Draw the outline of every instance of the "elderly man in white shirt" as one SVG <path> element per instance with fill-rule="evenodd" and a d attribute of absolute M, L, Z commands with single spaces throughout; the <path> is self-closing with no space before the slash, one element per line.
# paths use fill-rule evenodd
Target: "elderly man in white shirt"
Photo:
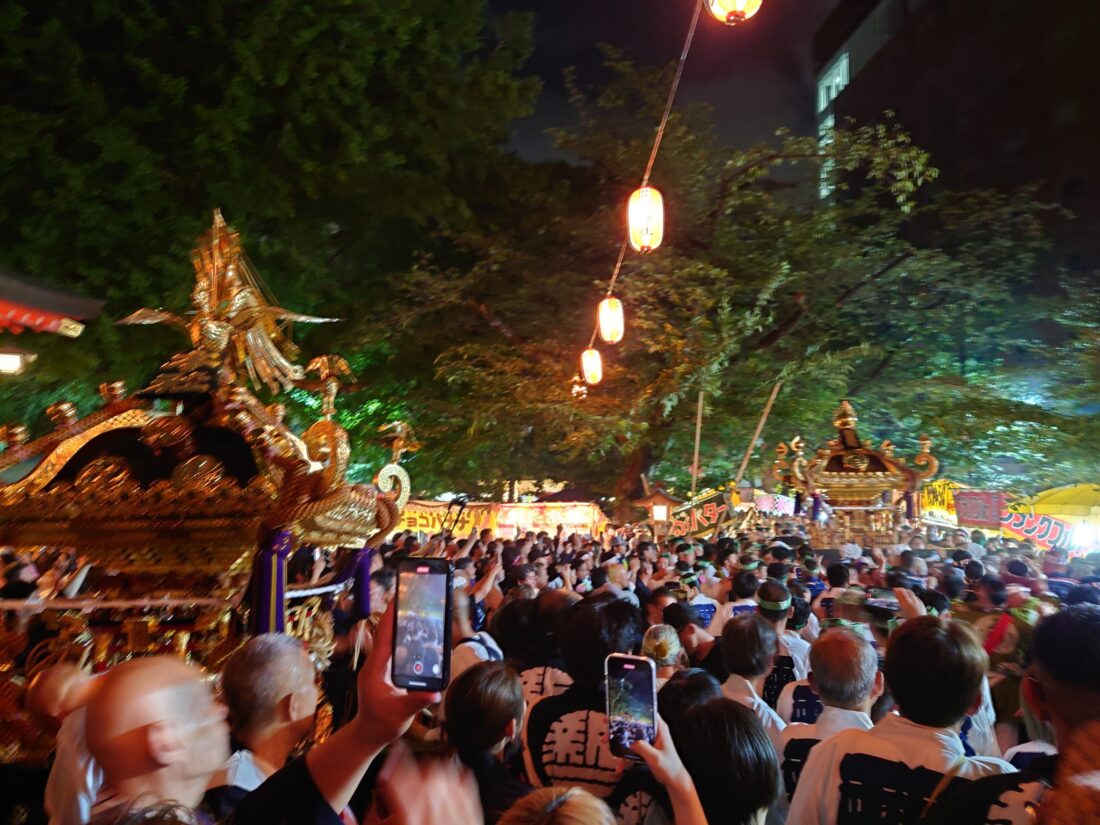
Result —
<path fill-rule="evenodd" d="M 884 690 L 884 679 L 878 668 L 878 657 L 873 647 L 862 637 L 847 629 L 833 628 L 825 632 L 813 645 L 810 652 L 810 685 L 820 698 L 824 708 L 813 724 L 793 723 L 783 730 L 778 754 L 784 789 L 779 801 L 781 809 L 785 809 L 794 793 L 803 767 L 810 752 L 818 743 L 843 730 L 852 729 L 867 730 L 872 727 L 870 709 Z"/>
<path fill-rule="evenodd" d="M 932 810 L 941 796 L 956 791 L 958 784 L 1015 770 L 1007 761 L 986 757 L 967 757 L 957 731 L 965 716 L 979 707 L 981 682 L 988 668 L 988 658 L 974 632 L 963 623 L 928 616 L 908 620 L 891 637 L 884 667 L 885 681 L 895 699 L 900 715 L 889 714 L 870 730 L 845 729 L 814 746 L 807 759 L 791 801 L 788 821 L 800 825 L 858 825 L 916 821 Z"/>
<path fill-rule="evenodd" d="M 754 613 L 737 616 L 728 621 L 722 631 L 721 646 L 723 663 L 730 675 L 721 688 L 725 696 L 746 706 L 756 714 L 778 754 L 782 732 L 785 725 L 775 712 L 761 697 L 764 682 L 774 665 L 779 650 L 778 637 L 774 627 L 769 621 Z"/>

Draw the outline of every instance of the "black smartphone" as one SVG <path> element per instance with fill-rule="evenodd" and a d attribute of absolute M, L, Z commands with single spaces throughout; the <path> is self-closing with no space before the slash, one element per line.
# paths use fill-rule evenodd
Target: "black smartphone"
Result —
<path fill-rule="evenodd" d="M 884 589 L 869 589 L 865 602 L 868 606 L 891 611 L 897 613 L 900 609 L 900 605 L 893 591 Z"/>
<path fill-rule="evenodd" d="M 405 558 L 398 564 L 394 619 L 394 648 L 392 660 L 392 680 L 395 686 L 419 691 L 441 691 L 448 686 L 451 642 L 452 588 L 453 570 L 448 560 L 433 558 Z"/>
<path fill-rule="evenodd" d="M 651 744 L 655 741 L 657 712 L 656 697 L 656 673 L 653 661 L 646 657 L 612 654 L 605 661 L 605 674 L 610 748 L 613 755 L 634 759 L 640 759 L 630 748 L 635 741 L 645 741 Z"/>

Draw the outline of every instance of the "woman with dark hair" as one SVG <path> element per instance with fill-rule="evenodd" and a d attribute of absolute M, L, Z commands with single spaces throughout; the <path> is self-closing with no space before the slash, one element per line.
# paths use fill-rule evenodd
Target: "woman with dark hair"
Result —
<path fill-rule="evenodd" d="M 779 778 L 776 752 L 754 712 L 739 703 L 725 698 L 717 698 L 689 708 L 669 725 L 676 749 L 693 781 L 708 822 L 726 825 L 762 825 L 769 807 L 777 800 Z"/>
<path fill-rule="evenodd" d="M 532 659 L 531 626 L 537 606 L 533 600 L 521 599 L 508 602 L 495 611 L 489 622 L 489 630 L 493 637 L 497 641 L 507 660 L 520 670 L 528 666 Z"/>
<path fill-rule="evenodd" d="M 477 782 L 486 825 L 492 825 L 516 800 L 530 792 L 532 788 L 509 771 L 506 763 L 515 753 L 526 708 L 519 676 L 512 668 L 501 662 L 482 662 L 467 669 L 452 682 L 446 694 L 444 725 L 448 743 L 463 763 L 470 768 Z"/>
<path fill-rule="evenodd" d="M 710 672 L 700 668 L 689 668 L 678 672 L 672 676 L 658 693 L 658 713 L 673 729 L 677 727 L 679 719 L 691 708 L 722 696 L 721 684 Z"/>

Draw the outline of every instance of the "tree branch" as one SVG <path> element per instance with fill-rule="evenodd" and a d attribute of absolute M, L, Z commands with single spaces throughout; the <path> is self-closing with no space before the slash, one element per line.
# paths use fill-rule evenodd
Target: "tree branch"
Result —
<path fill-rule="evenodd" d="M 847 300 L 851 298 L 855 293 L 886 275 L 902 263 L 911 258 L 915 255 L 915 250 L 909 249 L 882 267 L 859 282 L 850 287 L 841 294 L 837 300 L 836 305 L 838 308 L 843 306 Z"/>
<path fill-rule="evenodd" d="M 796 310 L 753 344 L 748 347 L 748 351 L 757 352 L 767 349 L 774 345 L 794 328 L 806 313 L 807 305 L 804 293 L 799 292 L 794 295 Z"/>
<path fill-rule="evenodd" d="M 516 333 L 487 307 L 485 304 L 470 297 L 467 301 L 468 305 L 477 312 L 490 327 L 495 330 L 511 343 L 516 346 L 520 346 L 525 343 L 524 339 Z"/>

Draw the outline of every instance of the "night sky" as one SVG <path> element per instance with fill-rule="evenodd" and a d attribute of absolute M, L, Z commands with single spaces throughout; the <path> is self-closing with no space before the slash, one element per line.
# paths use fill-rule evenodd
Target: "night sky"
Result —
<path fill-rule="evenodd" d="M 813 83 L 811 53 L 813 33 L 838 0 L 765 0 L 760 12 L 743 26 L 729 29 L 704 13 L 685 71 L 679 100 L 704 100 L 713 106 L 720 137 L 730 144 L 743 145 L 767 138 L 781 125 L 803 134 L 813 133 Z M 554 153 L 544 129 L 572 122 L 572 113 L 562 85 L 562 69 L 575 65 L 582 85 L 601 79 L 599 43 L 609 43 L 625 51 L 633 60 L 658 65 L 673 61 L 679 54 L 693 10 L 693 0 L 488 0 L 492 13 L 517 10 L 535 13 L 535 52 L 526 69 L 543 78 L 544 87 L 535 115 L 516 124 L 512 145 L 524 156 L 538 160 Z"/>

